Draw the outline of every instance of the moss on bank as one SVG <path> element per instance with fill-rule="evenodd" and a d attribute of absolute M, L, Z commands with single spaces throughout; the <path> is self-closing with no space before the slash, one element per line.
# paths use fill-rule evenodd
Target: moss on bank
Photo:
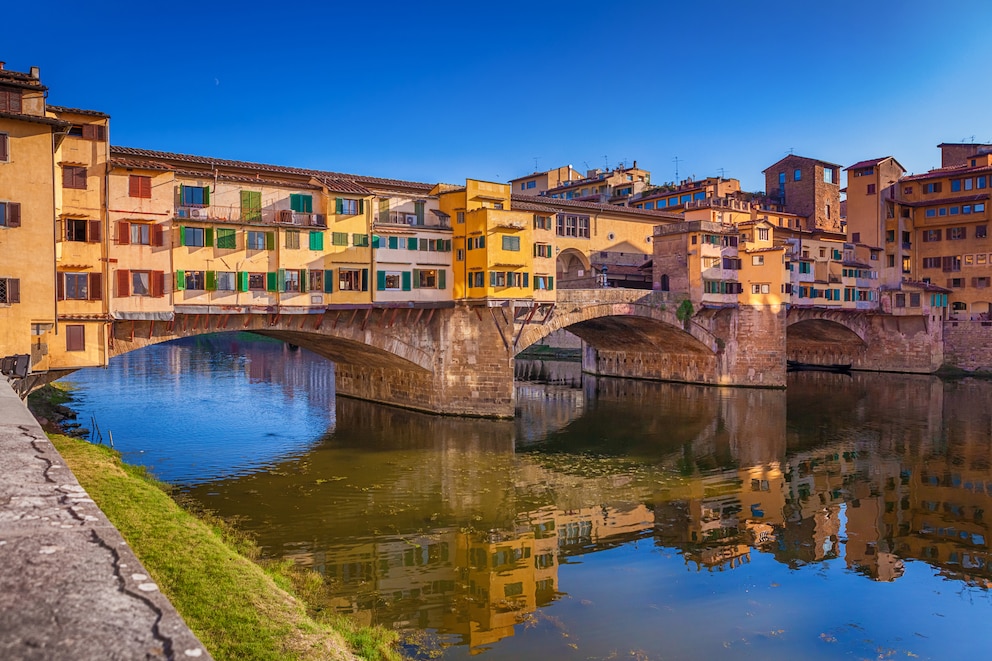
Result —
<path fill-rule="evenodd" d="M 78 480 L 124 537 L 156 583 L 216 659 L 370 659 L 399 660 L 395 634 L 379 627 L 359 627 L 341 616 L 308 611 L 305 604 L 287 590 L 320 592 L 324 584 L 318 575 L 283 562 L 266 566 L 253 561 L 258 551 L 251 539 L 208 515 L 194 515 L 178 505 L 168 493 L 168 488 L 149 477 L 143 468 L 125 465 L 118 454 L 111 449 L 54 433 L 50 437 Z"/>

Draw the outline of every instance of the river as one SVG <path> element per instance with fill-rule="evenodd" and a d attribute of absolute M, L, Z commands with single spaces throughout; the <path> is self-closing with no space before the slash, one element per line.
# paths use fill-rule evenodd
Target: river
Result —
<path fill-rule="evenodd" d="M 725 389 L 582 376 L 575 364 L 518 362 L 518 376 L 549 382 L 517 381 L 518 416 L 512 422 L 438 417 L 334 396 L 333 365 L 300 349 L 246 334 L 221 334 L 154 346 L 113 359 L 108 369 L 82 370 L 65 379 L 75 384 L 80 423 L 94 421 L 129 462 L 147 465 L 154 474 L 255 535 L 266 557 L 287 558 L 321 573 L 331 588 L 330 606 L 365 623 L 379 623 L 402 632 L 411 657 L 462 659 L 481 653 L 487 659 L 694 659 L 979 658 L 992 646 L 989 543 L 992 502 L 992 382 L 909 375 L 791 373 L 787 390 Z"/>

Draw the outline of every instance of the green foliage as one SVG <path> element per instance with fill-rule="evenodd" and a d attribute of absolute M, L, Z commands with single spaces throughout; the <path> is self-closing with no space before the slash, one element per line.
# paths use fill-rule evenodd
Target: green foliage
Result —
<path fill-rule="evenodd" d="M 682 323 L 684 328 L 688 329 L 689 323 L 694 311 L 693 305 L 689 299 L 684 299 L 680 304 L 676 311 L 676 318 Z"/>

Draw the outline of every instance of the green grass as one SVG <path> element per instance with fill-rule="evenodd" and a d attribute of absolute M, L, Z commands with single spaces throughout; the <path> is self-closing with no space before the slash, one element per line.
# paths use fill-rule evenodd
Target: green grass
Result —
<path fill-rule="evenodd" d="M 84 488 L 121 533 L 155 581 L 215 659 L 355 659 L 397 661 L 396 634 L 380 627 L 361 627 L 340 616 L 324 613 L 320 607 L 327 590 L 321 575 L 285 563 L 257 564 L 258 549 L 250 538 L 224 522 L 205 513 L 192 514 L 174 501 L 165 487 L 148 476 L 142 468 L 125 465 L 115 451 L 65 436 L 51 435 L 52 441 Z"/>

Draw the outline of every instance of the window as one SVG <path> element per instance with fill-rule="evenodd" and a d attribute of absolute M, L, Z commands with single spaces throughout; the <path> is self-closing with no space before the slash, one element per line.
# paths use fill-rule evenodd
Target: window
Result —
<path fill-rule="evenodd" d="M 266 273 L 248 273 L 248 291 L 266 291 Z"/>
<path fill-rule="evenodd" d="M 102 233 L 100 221 L 74 218 L 69 218 L 65 220 L 65 226 L 66 230 L 65 237 L 67 241 L 90 242 L 100 242 Z"/>
<path fill-rule="evenodd" d="M 557 234 L 560 236 L 566 236 L 584 238 L 589 238 L 589 226 L 590 220 L 589 216 L 563 215 L 559 215 L 557 219 Z"/>
<path fill-rule="evenodd" d="M 823 182 L 827 183 L 831 183 L 831 184 L 835 182 L 835 177 L 833 168 L 824 168 Z"/>
<path fill-rule="evenodd" d="M 956 272 L 961 270 L 961 256 L 944 256 L 942 259 L 942 270 L 945 272 Z"/>
<path fill-rule="evenodd" d="M 22 91 L 18 89 L 16 90 L 5 89 L 0 91 L 0 112 L 18 113 L 22 113 Z"/>
<path fill-rule="evenodd" d="M 548 258 L 552 257 L 552 246 L 549 244 L 541 244 L 539 243 L 534 245 L 534 253 L 536 257 L 544 257 Z"/>
<path fill-rule="evenodd" d="M 385 290 L 403 290 L 403 279 L 409 280 L 410 274 L 406 272 L 384 271 L 378 271 L 377 276 L 378 280 L 377 287 L 380 291 Z M 404 289 L 409 290 L 409 285 Z"/>
<path fill-rule="evenodd" d="M 947 240 L 962 240 L 966 238 L 966 227 L 953 227 L 946 229 L 946 236 Z"/>
<path fill-rule="evenodd" d="M 797 181 L 795 182 L 801 181 L 802 177 L 802 173 L 801 169 L 795 169 L 794 172 L 794 181 Z"/>
<path fill-rule="evenodd" d="M 921 306 L 921 293 L 910 293 L 910 306 L 916 308 Z"/>
<path fill-rule="evenodd" d="M 534 275 L 534 290 L 554 290 L 554 280 L 553 276 Z"/>
<path fill-rule="evenodd" d="M 936 209 L 932 208 L 929 208 L 925 210 L 925 215 L 927 218 L 931 218 L 936 216 Z"/>
<path fill-rule="evenodd" d="M 130 244 L 139 245 L 151 245 L 151 226 L 146 224 L 136 223 L 130 223 L 128 232 Z"/>
<path fill-rule="evenodd" d="M 241 220 L 247 222 L 258 222 L 262 220 L 262 207 L 261 192 L 243 190 L 240 192 L 241 214 Z"/>
<path fill-rule="evenodd" d="M 963 180 L 963 187 L 965 191 L 973 190 L 974 186 L 974 179 L 970 178 Z"/>
<path fill-rule="evenodd" d="M 965 286 L 963 278 L 952 278 L 948 280 L 948 287 L 953 288 L 964 288 Z"/>
<path fill-rule="evenodd" d="M 465 257 L 465 250 L 463 249 L 459 248 L 455 250 L 456 254 L 456 261 L 464 261 Z"/>
<path fill-rule="evenodd" d="M 89 296 L 88 286 L 89 282 L 89 273 L 61 273 L 63 281 L 63 295 L 57 298 L 71 300 L 87 300 Z"/>
<path fill-rule="evenodd" d="M 184 274 L 183 283 L 183 288 L 189 290 L 205 290 L 205 275 L 204 271 L 180 271 L 176 274 Z"/>
<path fill-rule="evenodd" d="M 299 249 L 300 245 L 300 235 L 299 230 L 285 230 L 285 247 L 288 249 Z"/>
<path fill-rule="evenodd" d="M 913 191 L 913 187 L 911 186 L 904 186 L 903 193 L 904 191 L 904 195 L 912 195 Z"/>
<path fill-rule="evenodd" d="M 296 193 L 290 195 L 290 206 L 292 211 L 304 213 L 312 213 L 312 196 L 304 194 L 294 194 Z"/>
<path fill-rule="evenodd" d="M 151 291 L 151 273 L 148 271 L 130 271 L 130 294 L 138 296 L 149 296 Z"/>
<path fill-rule="evenodd" d="M 757 228 L 757 236 L 758 240 L 769 240 L 769 228 Z"/>
<path fill-rule="evenodd" d="M 975 213 L 981 213 L 985 211 L 985 203 L 977 203 L 973 205 L 973 209 Z"/>
<path fill-rule="evenodd" d="M 182 241 L 181 245 L 193 247 L 204 247 L 206 244 L 206 238 L 207 232 L 205 228 L 193 227 L 184 227 L 180 226 L 180 233 Z"/>
<path fill-rule="evenodd" d="M 975 238 L 987 238 L 987 225 L 977 225 L 975 228 Z"/>
<path fill-rule="evenodd" d="M 942 192 L 942 182 L 933 182 L 924 184 L 924 193 L 929 194 L 938 193 Z"/>
<path fill-rule="evenodd" d="M 20 302 L 19 289 L 19 279 L 7 278 L 0 278 L 0 304 L 11 304 Z"/>
<path fill-rule="evenodd" d="M 237 249 L 236 230 L 228 228 L 218 228 L 216 231 L 216 247 L 219 249 Z"/>
<path fill-rule="evenodd" d="M 68 136 L 77 137 L 88 140 L 102 141 L 106 141 L 106 127 L 101 125 L 92 124 L 72 125 L 68 132 Z"/>
<path fill-rule="evenodd" d="M 931 229 L 929 230 L 924 230 L 923 235 L 923 242 L 932 242 L 941 241 L 942 234 L 940 229 Z"/>
<path fill-rule="evenodd" d="M 949 214 L 952 215 L 958 215 L 959 213 L 959 207 L 955 206 L 949 208 Z"/>
<path fill-rule="evenodd" d="M 962 187 L 962 180 L 959 179 L 955 179 L 950 181 L 950 188 L 951 192 L 957 192 L 961 191 Z"/>
<path fill-rule="evenodd" d="M 266 233 L 261 231 L 247 231 L 246 250 L 266 250 Z"/>
<path fill-rule="evenodd" d="M 962 205 L 961 213 L 964 214 L 971 214 L 972 212 L 972 205 Z"/>
<path fill-rule="evenodd" d="M 340 215 L 356 215 L 363 211 L 361 201 L 347 198 L 336 198 L 336 213 Z"/>
<path fill-rule="evenodd" d="M 866 194 L 869 195 L 875 195 L 876 193 L 876 184 L 872 183 L 867 185 Z"/>
<path fill-rule="evenodd" d="M 536 187 L 536 181 L 532 180 L 527 182 L 526 183 L 526 189 L 532 189 Z"/>
<path fill-rule="evenodd" d="M 552 220 L 550 216 L 546 216 L 534 215 L 534 229 L 552 230 Z"/>
<path fill-rule="evenodd" d="M 196 207 L 204 207 L 210 204 L 209 187 L 204 187 L 180 185 L 180 202 L 181 206 Z"/>
<path fill-rule="evenodd" d="M 355 247 L 369 247 L 369 238 L 367 234 L 361 233 L 354 233 L 352 236 L 352 245 Z M 314 248 L 312 245 L 312 249 L 318 250 L 322 250 L 322 234 L 321 236 L 321 246 Z"/>
<path fill-rule="evenodd" d="M 86 179 L 87 171 L 85 166 L 63 166 L 63 188 L 76 189 L 86 189 Z"/>
<path fill-rule="evenodd" d="M 502 246 L 503 250 L 508 251 L 520 251 L 520 237 L 514 236 L 502 236 Z"/>
<path fill-rule="evenodd" d="M 367 276 L 367 271 L 353 268 L 340 268 L 338 277 L 339 289 L 342 291 L 367 291 L 367 286 L 366 282 Z"/>
<path fill-rule="evenodd" d="M 288 292 L 301 292 L 301 271 L 294 269 L 284 270 L 283 277 L 284 275 L 283 291 Z"/>
<path fill-rule="evenodd" d="M 0 202 L 0 227 L 7 227 L 12 228 L 20 226 L 20 204 L 13 202 Z"/>
<path fill-rule="evenodd" d="M 332 245 L 337 246 L 349 246 L 348 237 L 348 233 L 344 232 L 332 232 Z"/>
<path fill-rule="evenodd" d="M 443 288 L 443 286 L 439 286 L 438 270 L 434 269 L 415 269 L 413 273 L 413 288 Z"/>
<path fill-rule="evenodd" d="M 922 260 L 922 267 L 925 269 L 933 269 L 941 267 L 941 257 L 924 257 Z"/>
<path fill-rule="evenodd" d="M 764 255 L 752 255 L 752 265 L 759 266 L 764 264 Z"/>
<path fill-rule="evenodd" d="M 506 287 L 506 272 L 500 271 L 491 271 L 490 274 L 490 283 L 489 283 L 491 287 Z"/>
<path fill-rule="evenodd" d="M 320 292 L 323 290 L 324 280 L 324 271 L 319 269 L 313 269 L 309 271 L 309 290 L 315 292 Z"/>
<path fill-rule="evenodd" d="M 220 272 L 216 272 L 214 285 L 216 290 L 227 291 L 235 291 L 235 272 L 218 271 Z"/>
<path fill-rule="evenodd" d="M 66 351 L 85 351 L 85 326 L 81 324 L 68 324 L 64 327 L 66 338 Z"/>
<path fill-rule="evenodd" d="M 459 224 L 464 224 L 465 222 L 465 212 L 461 211 L 460 211 L 456 213 L 456 223 Z"/>
<path fill-rule="evenodd" d="M 146 198 L 151 198 L 151 176 L 129 175 L 129 197 Z"/>
<path fill-rule="evenodd" d="M 752 294 L 766 294 L 770 293 L 770 284 L 752 284 Z"/>
<path fill-rule="evenodd" d="M 903 293 L 897 293 L 895 296 L 895 308 L 904 308 L 906 305 L 906 295 Z"/>
<path fill-rule="evenodd" d="M 895 256 L 890 254 L 891 255 L 887 255 L 886 260 L 887 267 L 894 268 L 895 264 Z"/>
<path fill-rule="evenodd" d="M 786 183 L 786 173 L 784 172 L 780 172 L 778 176 L 778 179 L 780 188 L 783 188 L 785 183 Z"/>
<path fill-rule="evenodd" d="M 158 297 L 164 296 L 165 280 L 165 274 L 161 271 L 131 271 L 125 269 L 116 271 L 116 297 L 127 297 L 132 295 Z M 91 280 L 90 287 L 92 292 L 95 283 Z M 179 280 L 177 273 L 177 285 Z"/>

